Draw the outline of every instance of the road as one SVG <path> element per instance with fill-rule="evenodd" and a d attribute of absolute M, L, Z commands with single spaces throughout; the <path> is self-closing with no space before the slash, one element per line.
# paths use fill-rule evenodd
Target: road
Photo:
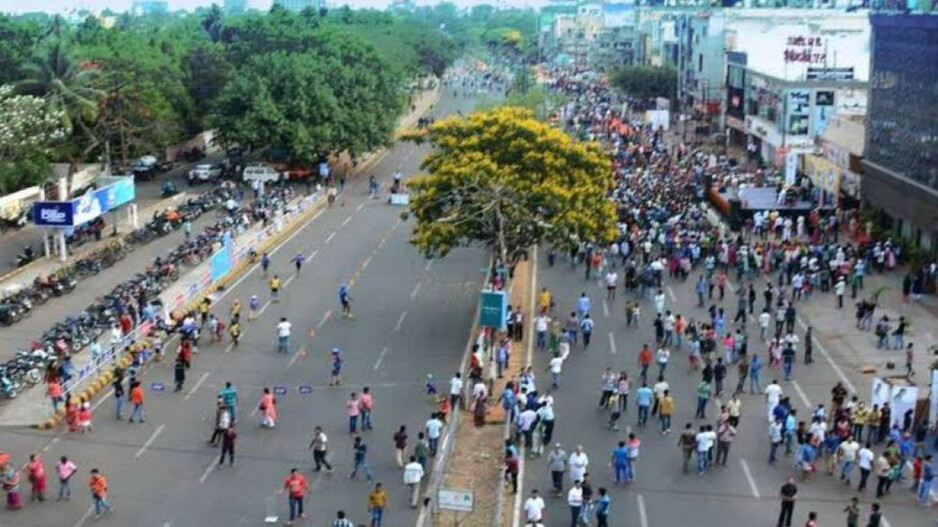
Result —
<path fill-rule="evenodd" d="M 97 524 L 174 527 L 256 525 L 261 524 L 271 502 L 282 521 L 286 512 L 286 497 L 276 494 L 290 467 L 298 467 L 311 478 L 312 490 L 306 506 L 310 519 L 297 525 L 325 525 L 341 507 L 358 523 L 366 520 L 366 496 L 372 484 L 347 478 L 352 456 L 344 403 L 350 392 L 369 385 L 376 397 L 375 430 L 364 435 L 375 476 L 390 492 L 390 511 L 385 524 L 412 524 L 417 512 L 407 507 L 407 495 L 393 457 L 392 432 L 405 423 L 415 436 L 432 409 L 422 393 L 428 371 L 445 380 L 457 368 L 465 348 L 485 260 L 483 249 L 461 249 L 441 261 L 424 260 L 408 244 L 410 225 L 400 220 L 400 209 L 366 197 L 365 178 L 356 179 L 339 201 L 291 238 L 274 255 L 273 269 L 286 279 L 281 302 L 268 304 L 259 320 L 245 324 L 241 347 L 203 346 L 190 371 L 184 393 L 171 393 L 172 366 L 158 363 L 146 376 L 148 422 L 134 425 L 114 420 L 112 398 L 101 399 L 95 415 L 95 432 L 86 435 L 20 430 L 2 432 L 2 445 L 21 461 L 29 451 L 40 450 L 48 463 L 67 454 L 81 466 L 76 496 L 71 502 L 30 505 L 16 513 L 1 513 L 4 522 L 15 514 L 19 526 L 79 526 L 92 523 L 85 483 L 89 468 L 96 466 L 108 475 L 115 512 Z M 232 381 L 240 393 L 237 467 L 215 468 L 218 450 L 205 445 L 212 425 L 215 396 L 226 381 Z M 396 168 L 413 175 L 428 147 L 405 144 L 396 146 L 369 171 L 386 183 Z M 313 428 L 321 424 L 329 437 L 336 473 L 330 477 L 312 474 L 307 446 Z M 255 409 L 264 386 L 286 388 L 286 394 L 278 396 L 280 419 L 275 430 L 261 430 Z M 226 311 L 232 300 L 258 294 L 267 299 L 266 282 L 256 270 L 230 288 L 218 308 Z M 329 369 L 329 352 L 334 346 L 344 350 L 346 386 L 338 389 L 324 387 Z M 275 324 L 283 315 L 294 323 L 292 352 L 286 356 L 275 353 Z M 356 319 L 336 318 L 338 284 L 351 283 Z M 469 109 L 471 101 L 443 98 L 435 113 Z M 300 250 L 311 258 L 295 278 L 290 258 Z M 160 393 L 151 389 L 154 380 L 170 388 Z M 300 395 L 299 387 L 312 386 L 312 394 Z"/>
<path fill-rule="evenodd" d="M 779 511 L 778 489 L 794 471 L 791 459 L 782 457 L 773 467 L 767 463 L 769 446 L 764 396 L 744 394 L 742 419 L 725 468 L 717 468 L 702 476 L 682 473 L 678 438 L 686 423 L 715 424 L 719 406 L 711 398 L 707 421 L 693 419 L 699 375 L 688 373 L 687 350 L 673 352 L 665 377 L 677 403 L 670 436 L 661 436 L 659 423 L 653 416 L 642 430 L 636 426 L 635 390 L 640 386 L 637 356 L 643 342 L 654 346 L 654 302 L 643 301 L 641 327 L 626 327 L 624 309 L 627 295 L 620 289 L 617 301 L 605 303 L 606 290 L 595 280 L 586 281 L 582 265 L 572 270 L 568 259 L 560 258 L 552 268 L 541 253 L 536 289 L 546 286 L 554 292 L 558 312 L 565 321 L 583 291 L 591 298 L 595 330 L 589 351 L 576 346 L 564 366 L 559 390 L 554 391 L 556 414 L 555 440 L 569 453 L 575 445 L 582 444 L 590 460 L 589 468 L 595 489 L 603 485 L 610 490 L 613 514 L 610 524 L 619 527 L 664 527 L 687 524 L 732 527 L 774 526 Z M 811 509 L 819 513 L 819 525 L 842 525 L 842 510 L 852 493 L 833 477 L 820 473 L 807 483 L 798 482 L 799 492 L 793 525 L 803 526 Z M 780 382 L 785 394 L 790 396 L 802 418 L 819 403 L 830 404 L 830 389 L 845 369 L 834 370 L 816 347 L 814 365 L 796 364 L 792 382 Z M 597 408 L 600 376 L 606 367 L 627 371 L 633 383 L 628 411 L 620 421 L 620 433 L 606 429 L 607 412 Z M 570 515 L 565 498 L 553 499 L 546 450 L 543 459 L 529 458 L 524 465 L 524 489 L 519 504 L 537 487 L 548 502 L 545 525 L 568 525 Z M 627 425 L 642 440 L 636 482 L 616 486 L 609 460 L 618 440 L 626 439 Z M 886 520 L 893 526 L 925 525 L 934 520 L 916 505 L 904 482 L 883 500 Z M 666 309 L 698 319 L 709 315 L 697 306 L 693 277 L 686 282 L 665 280 Z M 545 354 L 532 351 L 540 389 L 549 388 Z M 866 400 L 870 381 L 848 372 L 850 382 Z M 762 373 L 763 387 L 774 378 L 782 379 L 782 372 L 765 367 Z M 867 490 L 861 498 L 865 521 L 874 492 Z M 735 314 L 735 297 L 728 296 L 723 305 L 729 314 Z M 726 382 L 732 390 L 737 380 L 735 368 L 729 371 Z M 758 336 L 758 326 L 750 319 L 750 335 Z M 765 360 L 765 346 L 756 344 L 756 351 Z M 854 470 L 854 489 L 860 474 Z"/>

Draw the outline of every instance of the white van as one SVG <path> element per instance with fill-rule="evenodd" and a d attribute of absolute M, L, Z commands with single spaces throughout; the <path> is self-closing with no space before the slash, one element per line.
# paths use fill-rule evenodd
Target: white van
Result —
<path fill-rule="evenodd" d="M 243 180 L 247 182 L 252 181 L 259 181 L 264 183 L 273 182 L 275 183 L 281 180 L 281 174 L 272 167 L 262 164 L 255 164 L 246 167 L 243 172 Z"/>

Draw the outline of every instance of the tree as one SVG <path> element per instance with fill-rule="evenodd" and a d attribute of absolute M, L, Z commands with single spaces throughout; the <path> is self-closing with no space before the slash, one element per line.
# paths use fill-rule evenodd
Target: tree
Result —
<path fill-rule="evenodd" d="M 580 241 L 609 242 L 617 236 L 615 208 L 605 195 L 613 179 L 608 161 L 597 145 L 575 141 L 561 131 L 536 120 L 530 110 L 505 107 L 472 114 L 466 118 L 452 117 L 439 121 L 426 131 L 410 133 L 406 136 L 419 141 L 427 140 L 435 147 L 422 164 L 428 173 L 411 180 L 411 210 L 417 221 L 410 241 L 426 256 L 445 256 L 452 248 L 482 242 L 492 249 L 499 261 L 513 266 L 534 243 L 546 242 L 567 249 Z"/>
<path fill-rule="evenodd" d="M 671 66 L 663 66 L 659 67 L 642 65 L 640 66 L 630 66 L 614 72 L 612 76 L 612 84 L 635 99 L 647 100 L 659 97 L 671 99 L 675 96 L 677 87 L 677 70 Z"/>
<path fill-rule="evenodd" d="M 25 95 L 16 95 L 12 85 L 0 86 L 0 194 L 6 194 L 40 182 L 45 178 L 52 146 L 65 137 L 65 131 L 62 127 L 61 110 L 41 98 Z"/>

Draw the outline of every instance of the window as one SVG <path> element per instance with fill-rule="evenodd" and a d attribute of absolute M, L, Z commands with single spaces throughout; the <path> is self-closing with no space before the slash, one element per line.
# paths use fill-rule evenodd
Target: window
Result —
<path fill-rule="evenodd" d="M 703 64 L 703 56 L 704 55 L 700 54 L 698 56 L 698 72 L 702 72 Z"/>

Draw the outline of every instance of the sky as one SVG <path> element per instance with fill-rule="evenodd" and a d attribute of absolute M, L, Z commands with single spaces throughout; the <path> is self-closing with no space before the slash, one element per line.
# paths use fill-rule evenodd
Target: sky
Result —
<path fill-rule="evenodd" d="M 93 12 L 98 12 L 106 7 L 116 11 L 129 10 L 133 0 L 0 0 L 0 12 L 17 13 L 42 11 L 52 13 L 60 13 L 74 9 L 87 9 Z M 457 5 L 463 7 L 480 4 L 496 4 L 525 6 L 539 4 L 537 0 L 450 0 Z M 327 3 L 339 5 L 347 4 L 353 7 L 386 8 L 391 4 L 391 0 L 334 0 Z M 173 10 L 182 9 L 191 10 L 198 7 L 211 5 L 213 0 L 168 0 L 169 8 Z M 248 4 L 253 8 L 264 9 L 269 8 L 273 0 L 248 0 Z M 438 4 L 438 0 L 417 0 L 418 5 Z M 215 0 L 219 5 L 223 5 L 223 0 Z"/>

